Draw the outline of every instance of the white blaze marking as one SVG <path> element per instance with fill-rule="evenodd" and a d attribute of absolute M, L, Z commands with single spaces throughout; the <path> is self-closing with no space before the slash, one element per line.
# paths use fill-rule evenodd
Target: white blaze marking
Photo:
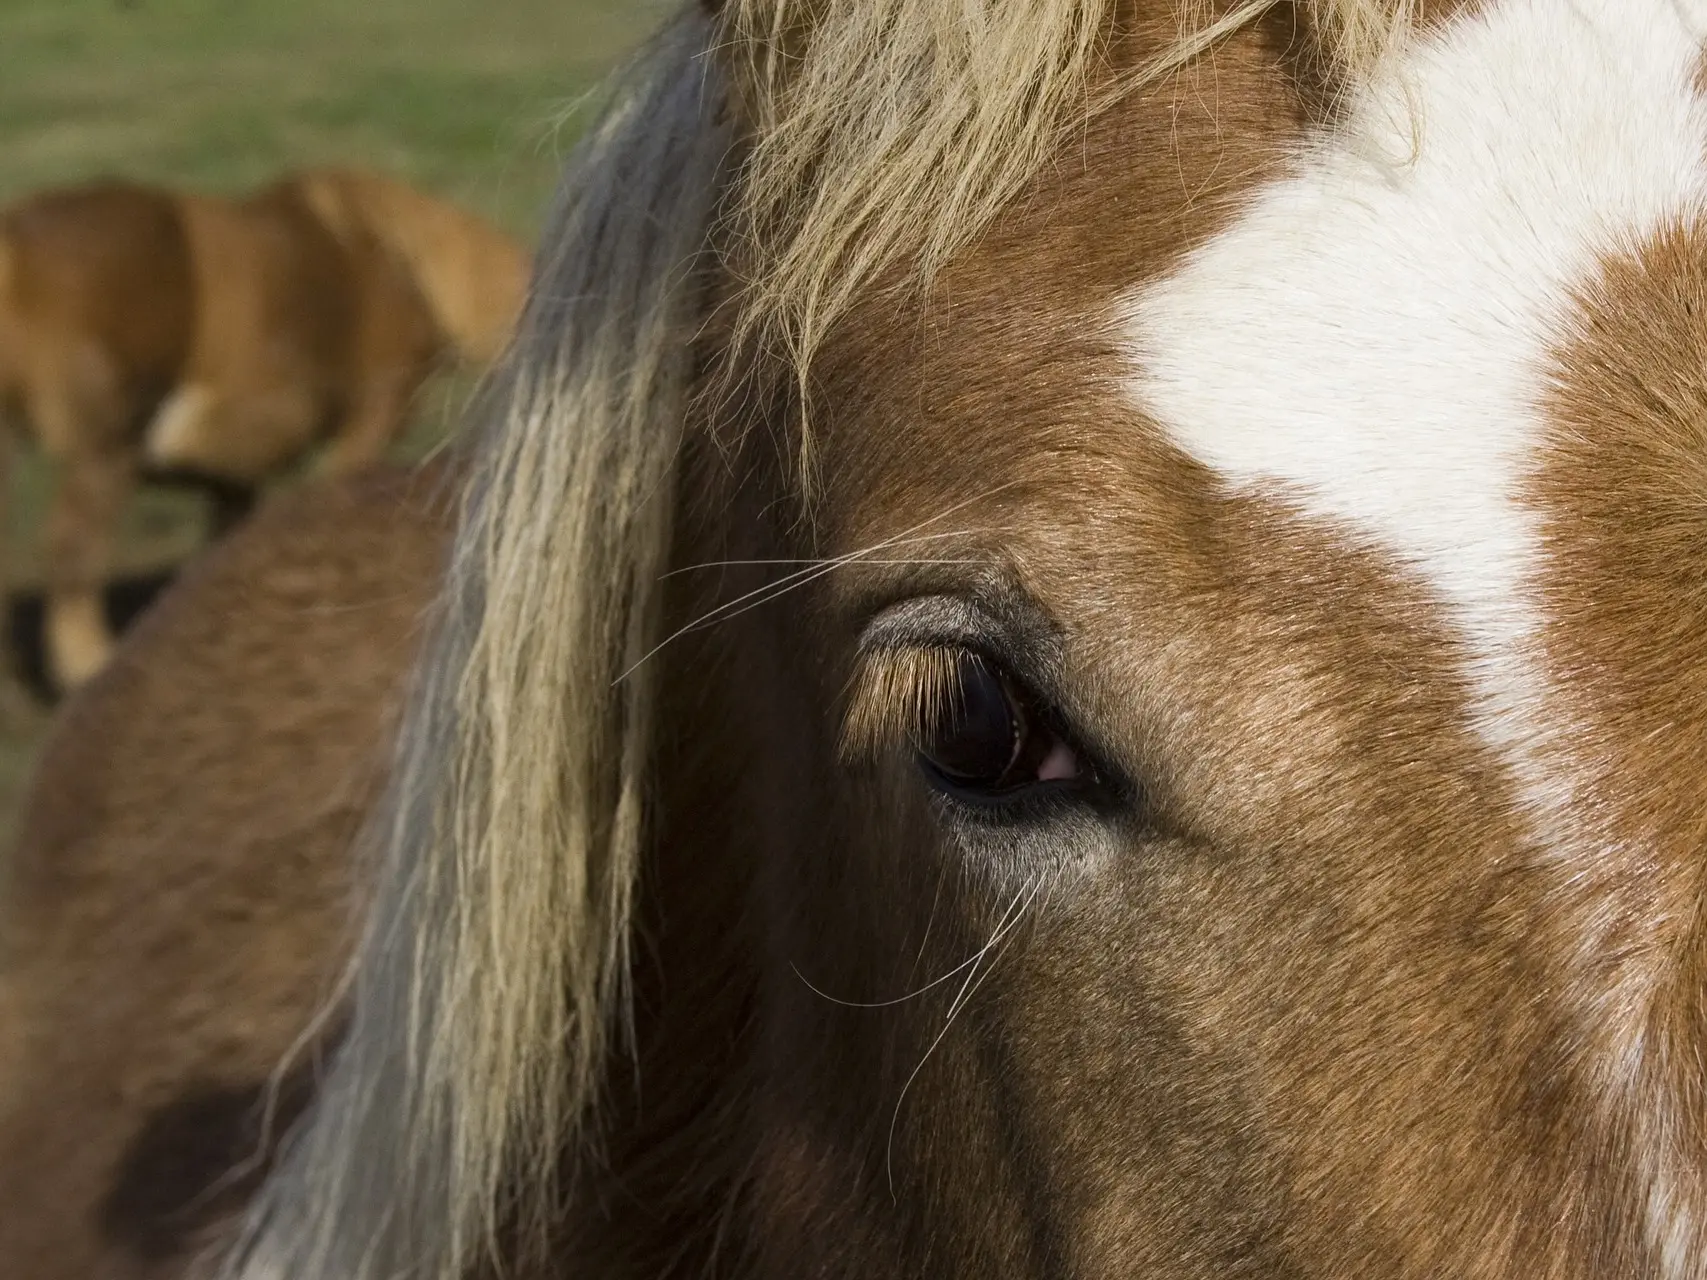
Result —
<path fill-rule="evenodd" d="M 1562 336 L 1573 286 L 1590 280 L 1605 253 L 1635 246 L 1668 220 L 1707 211 L 1707 116 L 1693 86 L 1707 20 L 1707 0 L 1490 0 L 1412 47 L 1396 79 L 1363 94 L 1345 131 L 1320 138 L 1226 230 L 1165 278 L 1129 295 L 1121 318 L 1134 362 L 1130 392 L 1178 445 L 1237 486 L 1278 485 L 1307 512 L 1327 517 L 1398 556 L 1438 593 L 1471 648 L 1479 730 L 1512 763 L 1538 844 L 1560 860 L 1594 859 L 1597 845 L 1572 828 L 1573 779 L 1543 765 L 1537 746 L 1567 729 L 1549 716 L 1545 683 L 1527 651 L 1538 619 L 1529 595 L 1540 556 L 1538 527 L 1519 497 L 1546 429 L 1540 410 L 1549 351 Z M 1703 1239 L 1693 1203 L 1657 1139 L 1648 1150 L 1649 1234 L 1668 1276 L 1699 1271 Z M 1607 1084 L 1635 1089 L 1644 1058 L 1639 1026 L 1617 1029 Z M 1648 1099 L 1641 1124 L 1656 1139 L 1669 1132 L 1663 1100 Z"/>

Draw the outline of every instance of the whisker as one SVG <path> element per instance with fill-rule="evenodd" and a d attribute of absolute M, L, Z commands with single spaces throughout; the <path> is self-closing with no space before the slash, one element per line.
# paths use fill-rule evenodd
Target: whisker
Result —
<path fill-rule="evenodd" d="M 718 568 L 781 565 L 819 566 L 830 562 L 834 558 L 819 557 L 815 558 L 738 559 L 714 561 L 679 567 L 661 575 L 660 580 L 695 571 Z M 894 566 L 919 565 L 948 565 L 981 564 L 980 560 L 973 558 L 935 559 L 868 559 L 860 559 L 859 564 Z"/>
<path fill-rule="evenodd" d="M 790 961 L 790 967 L 802 983 L 814 994 L 831 1003 L 843 1007 L 857 1009 L 879 1009 L 893 1007 L 916 998 L 943 984 L 983 958 L 1012 926 L 999 923 L 997 932 L 984 947 L 940 976 L 901 996 L 879 1001 L 856 1001 L 839 998 L 827 993 L 808 979 L 794 962 Z M 1007 920 L 1007 912 L 1004 912 L 1003 920 Z"/>
<path fill-rule="evenodd" d="M 893 1143 L 901 1109 L 911 1086 L 947 1035 L 959 1013 L 965 1008 L 994 967 L 994 963 L 985 967 L 981 976 L 975 964 L 951 1005 L 942 1028 L 934 1038 L 918 1064 L 909 1075 L 897 1099 L 887 1136 L 885 1162 L 886 1176 L 893 1203 L 898 1203 L 893 1176 Z M 1003 914 L 995 933 L 973 960 L 980 960 L 998 946 L 1022 919 L 1048 878 L 1040 875 L 1032 884 L 1018 893 Z"/>
<path fill-rule="evenodd" d="M 905 994 L 891 999 L 867 1002 L 842 999 L 829 994 L 811 982 L 792 961 L 790 966 L 796 976 L 812 993 L 833 1004 L 852 1009 L 883 1009 L 906 1003 L 950 980 L 970 966 L 978 962 L 985 953 L 980 950 L 940 976 Z"/>
<path fill-rule="evenodd" d="M 971 505 L 984 500 L 1018 483 L 1014 479 L 966 499 L 886 540 L 786 576 L 778 582 L 757 588 L 720 605 L 666 637 L 617 676 L 613 684 L 620 683 L 669 644 L 713 621 L 738 616 L 748 608 L 774 600 L 796 586 L 803 586 L 840 566 L 898 546 L 944 538 L 970 536 L 970 530 L 914 536 L 918 531 L 944 520 Z"/>
<path fill-rule="evenodd" d="M 883 550 L 903 543 L 891 542 L 821 561 L 811 562 L 808 567 L 756 588 L 713 608 L 669 635 L 618 676 L 615 683 L 619 683 L 640 666 L 677 639 L 717 622 L 727 620 L 777 599 L 798 587 L 803 587 L 837 569 L 864 558 L 872 551 Z M 918 542 L 968 536 L 971 530 L 959 530 L 954 532 L 920 536 L 907 542 Z"/>
<path fill-rule="evenodd" d="M 948 874 L 948 863 L 944 860 L 939 863 L 938 873 L 931 906 L 927 916 L 926 927 L 909 970 L 909 979 L 916 975 L 920 966 L 924 961 L 926 950 L 933 932 Z"/>

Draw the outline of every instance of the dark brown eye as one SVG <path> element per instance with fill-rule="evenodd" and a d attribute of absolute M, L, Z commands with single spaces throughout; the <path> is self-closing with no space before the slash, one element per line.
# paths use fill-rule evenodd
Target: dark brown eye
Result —
<path fill-rule="evenodd" d="M 938 711 L 916 744 L 925 770 L 950 791 L 978 797 L 997 797 L 1041 782 L 1074 780 L 1082 774 L 1077 756 L 1048 726 L 1031 699 L 1008 678 L 978 654 L 967 652 L 958 656 L 952 685 L 946 690 Z"/>

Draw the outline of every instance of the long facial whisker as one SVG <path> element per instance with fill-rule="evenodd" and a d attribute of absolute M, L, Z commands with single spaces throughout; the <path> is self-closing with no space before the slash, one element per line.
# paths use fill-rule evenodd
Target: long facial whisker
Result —
<path fill-rule="evenodd" d="M 1013 914 L 1000 922 L 988 945 L 979 958 L 995 950 L 1018 925 L 1045 883 L 1045 879 L 1041 876 L 1033 883 L 1025 900 Z M 966 1005 L 983 980 L 981 976 L 970 988 L 963 986 L 945 1017 L 945 1025 L 952 1022 Z M 984 977 L 989 976 L 987 967 Z"/>
<path fill-rule="evenodd" d="M 851 553 L 846 556 L 826 559 L 816 562 L 804 570 L 749 593 L 740 599 L 710 612 L 685 627 L 682 633 L 700 630 L 708 626 L 737 617 L 753 609 L 772 602 L 839 569 L 878 563 L 865 554 Z M 966 529 L 908 541 L 923 541 L 971 536 L 974 530 Z M 966 560 L 945 561 L 900 560 L 889 563 L 980 563 Z"/>
<path fill-rule="evenodd" d="M 886 1142 L 885 1169 L 892 1200 L 898 1204 L 893 1175 L 893 1149 L 895 1133 L 904 1101 L 912 1085 L 951 1029 L 958 1015 L 966 1006 L 994 967 L 994 962 L 981 968 L 975 963 L 952 1003 L 943 1025 L 903 1085 L 893 1110 Z M 1029 886 L 1021 891 L 1005 911 L 989 941 L 973 960 L 981 960 L 1000 944 L 1023 917 L 1047 879 L 1040 876 Z"/>
<path fill-rule="evenodd" d="M 893 1007 L 908 1002 L 942 985 L 981 961 L 1006 935 L 1018 922 L 1017 916 L 1010 920 L 1008 912 L 1004 912 L 1003 921 L 987 943 L 972 955 L 941 975 L 900 996 L 879 1001 L 857 1001 L 840 998 L 826 992 L 808 979 L 795 963 L 789 965 L 798 979 L 814 994 L 831 1003 L 843 1007 L 857 1009 L 880 1009 Z"/>
<path fill-rule="evenodd" d="M 683 636 L 717 622 L 729 619 L 776 599 L 797 587 L 804 586 L 826 574 L 877 551 L 888 550 L 905 543 L 896 539 L 841 556 L 815 562 L 774 582 L 764 584 L 708 611 L 667 636 L 616 678 L 618 683 L 670 644 Z M 965 536 L 965 531 L 954 531 L 950 533 L 927 535 L 906 541 L 919 542 Z"/>
<path fill-rule="evenodd" d="M 617 677 L 615 683 L 619 683 L 635 670 L 679 638 L 719 621 L 724 621 L 767 603 L 844 566 L 865 560 L 875 553 L 910 544 L 970 536 L 971 530 L 955 530 L 950 532 L 894 539 L 836 557 L 810 563 L 804 568 L 722 603 L 672 632 Z"/>
<path fill-rule="evenodd" d="M 980 950 L 938 977 L 898 997 L 879 1001 L 856 1001 L 839 998 L 824 991 L 813 983 L 791 962 L 791 968 L 799 980 L 814 994 L 830 1003 L 843 1007 L 855 1009 L 879 1009 L 893 1007 L 910 1001 L 949 981 L 983 958 L 986 950 Z"/>
<path fill-rule="evenodd" d="M 819 557 L 815 558 L 784 558 L 732 559 L 704 562 L 675 569 L 661 575 L 661 579 L 668 578 L 696 571 L 736 567 L 798 565 L 810 568 L 830 563 L 834 558 Z M 932 559 L 877 559 L 868 557 L 860 559 L 859 564 L 885 566 L 978 564 L 982 561 L 968 558 Z"/>
<path fill-rule="evenodd" d="M 940 538 L 968 536 L 970 531 L 960 530 L 945 534 L 914 535 L 970 506 L 1005 490 L 1019 481 L 1009 481 L 968 498 L 905 530 L 894 537 L 786 576 L 777 583 L 767 584 L 722 604 L 667 636 L 615 678 L 614 683 L 621 683 L 631 673 L 677 639 L 709 623 L 746 611 L 741 607 L 756 597 L 763 597 L 755 603 L 763 604 L 798 585 L 803 585 L 842 565 L 897 547 Z"/>
<path fill-rule="evenodd" d="M 930 910 L 926 919 L 926 927 L 909 971 L 909 977 L 916 975 L 920 966 L 924 960 L 926 951 L 935 926 L 944 888 L 948 874 L 948 867 L 944 864 L 939 869 Z"/>
<path fill-rule="evenodd" d="M 917 531 L 927 526 L 921 524 L 882 541 L 833 557 L 778 562 L 800 564 L 805 567 L 774 582 L 764 584 L 743 595 L 722 603 L 685 626 L 678 635 L 703 625 L 755 596 L 793 585 L 797 580 L 814 578 L 819 570 L 833 568 L 858 561 L 863 562 L 880 553 L 902 547 L 969 536 L 972 530 L 959 529 L 922 534 Z"/>

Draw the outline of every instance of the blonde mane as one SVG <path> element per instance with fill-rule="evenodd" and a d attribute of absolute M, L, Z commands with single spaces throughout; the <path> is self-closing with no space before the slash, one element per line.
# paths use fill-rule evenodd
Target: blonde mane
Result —
<path fill-rule="evenodd" d="M 1117 31 L 1121 0 L 1015 0 L 1001 5 L 954 0 L 867 0 L 824 14 L 821 0 L 731 0 L 725 36 L 755 140 L 744 170 L 735 228 L 745 252 L 736 267 L 749 283 L 736 341 L 752 341 L 803 380 L 826 334 L 856 298 L 898 264 L 905 285 L 920 289 L 985 227 L 1054 152 L 1064 131 L 1183 66 L 1275 7 L 1283 0 L 1180 0 L 1178 39 L 1132 70 L 1115 71 L 1104 58 Z M 1304 0 L 1323 54 L 1339 82 L 1354 83 L 1373 76 L 1408 31 L 1414 0 Z"/>
<path fill-rule="evenodd" d="M 594 1098 L 613 1011 L 622 1007 L 652 697 L 649 667 L 618 679 L 645 652 L 671 531 L 673 462 L 683 423 L 700 254 L 729 139 L 716 119 L 705 23 L 687 18 L 667 30 L 630 69 L 630 86 L 582 145 L 549 223 L 528 309 L 496 397 L 500 409 L 475 446 L 475 464 L 433 639 L 411 696 L 390 794 L 374 832 L 380 881 L 350 984 L 353 1023 L 309 1123 L 261 1199 L 237 1257 L 241 1275 L 309 1277 L 456 1276 L 504 1221 L 534 1236 L 554 1198 L 559 1156 Z M 511 1182 L 537 1193 L 524 1202 L 498 1202 Z"/>
<path fill-rule="evenodd" d="M 1179 41 L 1136 72 L 1118 77 L 1103 66 L 1116 0 L 859 0 L 733 0 L 721 20 L 685 13 L 628 70 L 620 96 L 571 161 L 494 417 L 476 443 L 476 465 L 434 638 L 410 700 L 391 794 L 370 834 L 379 862 L 372 911 L 350 978 L 351 1025 L 314 1111 L 259 1200 L 231 1269 L 250 1280 L 455 1280 L 504 1227 L 536 1241 L 559 1203 L 558 1165 L 596 1113 L 602 1060 L 624 1016 L 632 893 L 639 859 L 653 694 L 649 664 L 674 507 L 674 469 L 690 392 L 690 342 L 703 309 L 698 259 L 711 242 L 719 197 L 731 195 L 732 263 L 746 281 L 737 333 L 775 351 L 799 376 L 849 301 L 894 267 L 923 280 L 975 237 L 1047 159 L 1063 131 L 1142 83 L 1180 66 L 1278 1 L 1189 6 Z M 1369 72 L 1395 47 L 1411 0 L 1318 0 L 1308 6 L 1330 59 L 1346 75 Z M 731 174 L 731 115 L 742 113 L 753 144 Z"/>

